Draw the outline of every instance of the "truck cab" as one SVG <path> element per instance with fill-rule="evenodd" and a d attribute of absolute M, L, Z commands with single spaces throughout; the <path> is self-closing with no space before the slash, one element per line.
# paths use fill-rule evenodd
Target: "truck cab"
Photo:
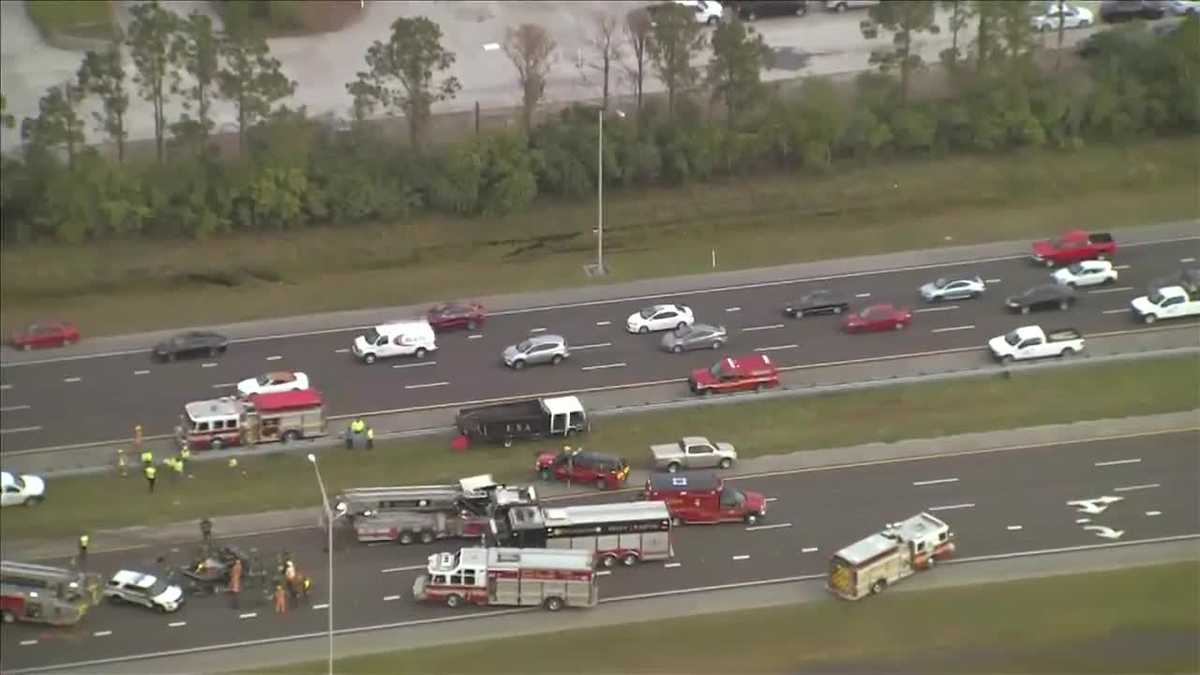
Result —
<path fill-rule="evenodd" d="M 1131 301 L 1131 307 L 1134 313 L 1146 324 L 1151 324 L 1160 319 L 1169 319 L 1200 315 L 1200 300 L 1193 297 L 1181 286 L 1169 286 L 1156 289 L 1150 295 L 1137 297 Z"/>
<path fill-rule="evenodd" d="M 744 491 L 726 486 L 723 480 L 711 472 L 676 472 L 672 473 L 654 473 L 648 478 L 642 497 L 647 500 L 666 502 L 674 525 L 731 522 L 743 522 L 753 526 L 766 516 L 767 504 L 765 496 L 759 492 Z"/>

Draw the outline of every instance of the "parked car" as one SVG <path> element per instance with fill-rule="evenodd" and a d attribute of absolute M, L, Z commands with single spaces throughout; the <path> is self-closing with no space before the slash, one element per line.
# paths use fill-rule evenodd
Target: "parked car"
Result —
<path fill-rule="evenodd" d="M 1200 0 L 1169 0 L 1167 6 L 1170 13 L 1176 16 L 1200 16 Z"/>
<path fill-rule="evenodd" d="M 881 0 L 824 0 L 824 5 L 827 10 L 842 13 L 849 9 L 858 9 L 867 8 L 879 4 Z"/>
<path fill-rule="evenodd" d="M 153 355 L 156 359 L 164 361 L 171 361 L 182 358 L 205 356 L 215 356 L 226 352 L 229 341 L 227 337 L 214 332 L 200 331 L 188 331 L 174 336 L 156 345 L 153 350 Z"/>
<path fill-rule="evenodd" d="M 630 473 L 630 468 L 626 460 L 616 456 L 580 450 L 565 451 L 540 453 L 536 461 L 535 469 L 543 480 L 562 480 L 576 483 L 593 484 L 599 489 L 617 489 L 623 485 Z"/>
<path fill-rule="evenodd" d="M 1103 22 L 1117 22 L 1138 19 L 1146 19 L 1155 20 L 1163 17 L 1167 9 L 1166 5 L 1159 0 L 1105 0 L 1100 7 L 1100 15 Z"/>
<path fill-rule="evenodd" d="M 103 596 L 112 600 L 140 605 L 166 613 L 176 611 L 183 605 L 183 591 L 179 586 L 170 584 L 150 574 L 128 570 L 119 570 L 109 581 L 103 592 Z"/>
<path fill-rule="evenodd" d="M 1044 284 L 1033 287 L 1018 295 L 1007 298 L 1005 304 L 1011 310 L 1023 314 L 1027 314 L 1033 311 L 1048 309 L 1068 310 L 1076 300 L 1076 292 L 1071 287 L 1057 284 Z"/>
<path fill-rule="evenodd" d="M 45 480 L 39 476 L 28 474 L 14 474 L 4 470 L 0 475 L 0 506 L 29 505 L 35 505 L 45 499 Z"/>
<path fill-rule="evenodd" d="M 249 396 L 253 394 L 265 394 L 308 389 L 310 385 L 308 376 L 304 372 L 282 371 L 275 371 L 266 373 L 255 378 L 245 379 L 237 383 L 237 390 L 240 396 Z"/>
<path fill-rule="evenodd" d="M 1055 283 L 1073 287 L 1082 287 L 1107 284 L 1117 281 L 1119 274 L 1110 261 L 1090 260 L 1080 262 L 1057 270 L 1051 276 Z"/>
<path fill-rule="evenodd" d="M 726 357 L 709 368 L 693 370 L 689 378 L 689 387 L 693 393 L 704 395 L 715 393 L 753 390 L 760 391 L 780 385 L 778 370 L 766 354 L 751 354 L 737 357 Z"/>
<path fill-rule="evenodd" d="M 548 363 L 552 365 L 557 365 L 570 356 L 569 348 L 563 336 L 551 334 L 542 334 L 527 339 L 515 345 L 511 345 L 504 350 L 502 356 L 504 363 L 511 368 L 520 370 L 527 365 L 534 365 Z"/>
<path fill-rule="evenodd" d="M 660 304 L 646 307 L 630 315 L 627 320 L 627 330 L 631 333 L 639 333 L 643 334 L 654 331 L 673 330 L 689 326 L 695 322 L 693 311 L 689 306 L 681 304 Z"/>
<path fill-rule="evenodd" d="M 904 329 L 911 324 L 913 315 L 910 309 L 889 304 L 875 304 L 867 307 L 859 312 L 851 313 L 846 316 L 843 321 L 843 328 L 847 333 L 873 332 Z"/>
<path fill-rule="evenodd" d="M 978 276 L 967 278 L 939 278 L 920 287 L 919 291 L 924 300 L 928 302 L 936 302 L 944 300 L 973 299 L 980 297 L 986 289 L 985 282 Z"/>
<path fill-rule="evenodd" d="M 74 323 L 66 321 L 40 321 L 28 325 L 23 329 L 13 332 L 9 339 L 9 344 L 16 349 L 29 350 L 37 348 L 64 347 L 80 340 L 80 332 Z"/>
<path fill-rule="evenodd" d="M 438 331 L 460 328 L 473 331 L 482 326 L 486 318 L 486 312 L 482 304 L 473 303 L 447 303 L 435 305 L 427 311 L 427 320 L 432 327 Z"/>
<path fill-rule="evenodd" d="M 825 289 L 811 291 L 794 302 L 787 305 L 784 309 L 784 313 L 791 318 L 799 318 L 810 315 L 819 314 L 839 314 L 849 309 L 849 299 L 847 295 Z"/>
<path fill-rule="evenodd" d="M 1063 4 L 1061 12 L 1057 3 L 1047 5 L 1043 13 L 1030 18 L 1031 26 L 1035 31 L 1044 32 L 1058 30 L 1060 23 L 1064 29 L 1086 28 L 1094 24 L 1094 16 L 1091 11 L 1086 8 Z"/>
<path fill-rule="evenodd" d="M 732 9 L 739 18 L 746 21 L 754 21 L 760 18 L 786 16 L 803 16 L 808 12 L 807 0 L 744 0 L 733 4 Z"/>
<path fill-rule="evenodd" d="M 657 16 L 671 7 L 679 7 L 692 12 L 697 22 L 711 26 L 715 26 L 723 20 L 724 9 L 720 2 L 709 0 L 671 0 L 671 1 L 648 6 L 646 10 L 650 16 L 652 26 L 657 23 Z"/>
<path fill-rule="evenodd" d="M 653 466 L 657 469 L 665 469 L 669 472 L 673 473 L 682 469 L 713 468 L 728 469 L 739 459 L 733 444 L 722 442 L 713 443 L 704 437 L 689 436 L 672 443 L 651 445 L 650 450 Z"/>
<path fill-rule="evenodd" d="M 1189 294 L 1194 295 L 1200 294 L 1200 266 L 1190 268 L 1181 268 L 1173 273 L 1153 280 L 1148 287 L 1149 295 L 1158 289 L 1173 286 L 1179 286 L 1185 289 Z"/>
<path fill-rule="evenodd" d="M 664 335 L 661 345 L 664 350 L 675 353 L 699 349 L 719 349 L 727 340 L 727 329 L 723 326 L 715 326 L 707 324 L 693 324 L 676 330 Z"/>

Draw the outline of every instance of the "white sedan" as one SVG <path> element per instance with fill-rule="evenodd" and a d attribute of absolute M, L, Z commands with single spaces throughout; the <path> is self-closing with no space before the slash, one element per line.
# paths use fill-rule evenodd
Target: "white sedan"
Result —
<path fill-rule="evenodd" d="M 152 575 L 128 570 L 122 570 L 113 575 L 102 594 L 112 600 L 140 605 L 163 612 L 176 612 L 183 604 L 183 592 L 179 586 L 169 584 Z"/>
<path fill-rule="evenodd" d="M 647 307 L 629 316 L 627 320 L 627 330 L 631 333 L 645 333 L 656 331 L 673 330 L 692 325 L 695 321 L 693 313 L 690 307 L 680 304 L 661 304 Z"/>
<path fill-rule="evenodd" d="M 1110 261 L 1096 260 L 1089 260 L 1080 262 L 1057 270 L 1052 275 L 1052 279 L 1059 284 L 1074 287 L 1082 287 L 1100 285 L 1115 282 L 1118 278 L 1118 273 Z"/>
<path fill-rule="evenodd" d="M 237 390 L 240 396 L 248 396 L 254 394 L 262 394 L 304 390 L 309 388 L 309 378 L 304 372 L 276 371 L 263 374 L 256 378 L 251 378 L 240 381 L 237 385 Z"/>
<path fill-rule="evenodd" d="M 973 299 L 982 295 L 987 288 L 981 277 L 977 277 L 952 279 L 942 278 L 922 285 L 919 290 L 924 300 L 928 302 L 936 302 L 944 300 L 963 299 Z"/>
<path fill-rule="evenodd" d="M 1047 4 L 1046 10 L 1043 14 L 1031 17 L 1031 25 L 1034 30 L 1042 32 L 1058 30 L 1060 21 L 1065 29 L 1085 28 L 1094 24 L 1094 17 L 1091 11 L 1086 8 L 1063 4 L 1061 14 L 1057 2 Z"/>

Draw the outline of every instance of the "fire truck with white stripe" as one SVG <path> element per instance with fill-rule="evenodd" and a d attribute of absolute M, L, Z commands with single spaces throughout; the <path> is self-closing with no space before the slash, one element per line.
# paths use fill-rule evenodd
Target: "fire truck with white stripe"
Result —
<path fill-rule="evenodd" d="M 830 591 L 846 599 L 855 600 L 882 592 L 886 587 L 919 571 L 930 569 L 936 561 L 950 557 L 955 551 L 954 535 L 945 522 L 927 513 L 920 513 L 901 522 L 887 525 L 885 529 L 837 552 L 831 560 L 828 587 Z"/>
<path fill-rule="evenodd" d="M 43 623 L 55 625 L 70 625 L 79 622 L 91 607 L 99 602 L 104 587 L 100 575 L 86 573 L 76 570 L 3 560 L 0 564 L 0 618 L 5 623 L 20 621 Z"/>
<path fill-rule="evenodd" d="M 438 553 L 428 557 L 427 573 L 414 580 L 413 592 L 416 601 L 441 602 L 454 609 L 467 604 L 484 605 L 541 606 L 552 612 L 565 607 L 592 607 L 598 603 L 597 575 L 594 569 L 594 555 L 589 551 L 470 547 L 455 553 Z"/>

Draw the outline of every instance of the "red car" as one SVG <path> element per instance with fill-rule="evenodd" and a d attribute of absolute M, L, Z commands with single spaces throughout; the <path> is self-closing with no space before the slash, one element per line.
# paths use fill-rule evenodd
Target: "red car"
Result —
<path fill-rule="evenodd" d="M 733 357 L 726 357 L 709 368 L 694 370 L 689 378 L 689 385 L 693 393 L 705 395 L 715 392 L 726 392 L 752 390 L 762 390 L 769 387 L 775 387 L 780 385 L 778 371 L 768 356 L 763 353 Z"/>
<path fill-rule="evenodd" d="M 630 470 L 628 463 L 622 458 L 598 453 L 575 450 L 576 451 L 543 452 L 538 457 L 534 468 L 544 480 L 568 480 L 572 482 L 593 484 L 600 489 L 615 489 L 621 487 L 628 477 Z"/>
<path fill-rule="evenodd" d="M 848 314 L 843 321 L 843 328 L 849 333 L 900 330 L 907 327 L 912 321 L 912 312 L 907 308 L 898 308 L 889 304 L 871 305 L 860 311 Z"/>
<path fill-rule="evenodd" d="M 1113 256 L 1118 246 L 1109 233 L 1091 233 L 1078 229 L 1068 231 L 1056 239 L 1035 241 L 1032 246 L 1034 260 L 1049 267 L 1056 265 L 1067 265 L 1086 260 L 1098 259 L 1103 260 Z"/>
<path fill-rule="evenodd" d="M 10 344 L 15 348 L 29 350 L 34 348 L 61 347 L 76 342 L 80 339 L 80 334 L 78 329 L 73 323 L 65 321 L 44 321 L 30 324 L 23 330 L 14 332 L 10 338 Z"/>
<path fill-rule="evenodd" d="M 447 303 L 434 306 L 427 312 L 427 319 L 431 326 L 437 330 L 444 330 L 458 328 L 464 328 L 468 330 L 475 330 L 483 325 L 486 315 L 484 307 L 478 303 Z"/>

